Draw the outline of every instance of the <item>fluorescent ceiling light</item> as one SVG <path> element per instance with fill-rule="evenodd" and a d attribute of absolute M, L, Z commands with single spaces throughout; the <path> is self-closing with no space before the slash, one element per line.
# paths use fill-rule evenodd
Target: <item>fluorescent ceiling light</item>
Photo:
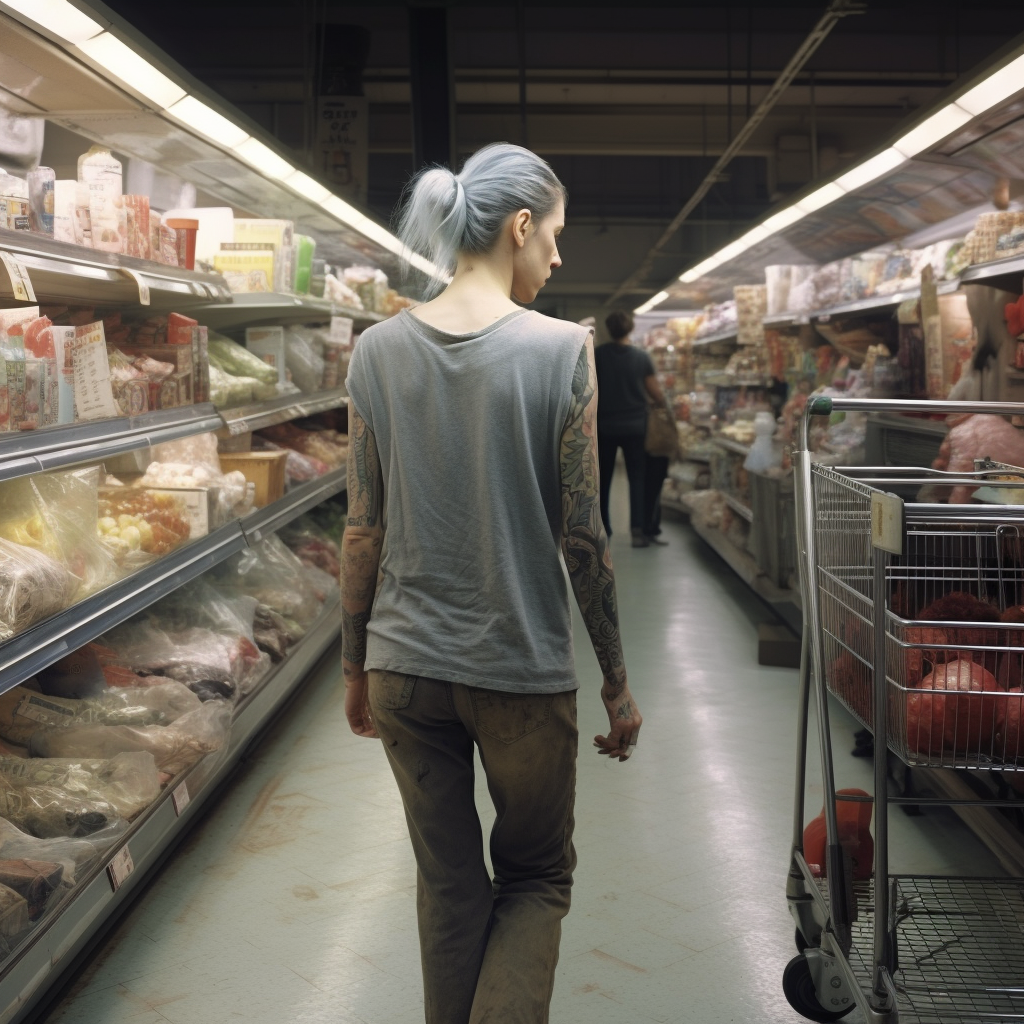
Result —
<path fill-rule="evenodd" d="M 169 114 L 212 141 L 228 148 L 235 149 L 249 138 L 248 134 L 231 121 L 194 97 L 188 95 L 167 109 Z"/>
<path fill-rule="evenodd" d="M 972 115 L 956 103 L 951 103 L 935 113 L 894 143 L 893 148 L 908 159 L 926 150 L 971 120 Z"/>
<path fill-rule="evenodd" d="M 301 195 L 315 203 L 320 203 L 332 195 L 330 190 L 302 171 L 295 171 L 287 178 L 283 180 L 285 184 Z"/>
<path fill-rule="evenodd" d="M 804 217 L 807 213 L 797 205 L 788 207 L 766 219 L 761 225 L 769 234 L 773 234 L 784 229 Z"/>
<path fill-rule="evenodd" d="M 246 162 L 269 177 L 280 180 L 285 179 L 295 172 L 295 168 L 266 145 L 254 138 L 250 137 L 234 148 L 235 152 Z"/>
<path fill-rule="evenodd" d="M 905 156 L 891 147 L 858 165 L 836 179 L 835 183 L 846 192 L 852 191 L 879 178 L 904 162 Z"/>
<path fill-rule="evenodd" d="M 1024 89 L 1024 56 L 1020 56 L 989 76 L 978 85 L 969 90 L 957 99 L 956 103 L 974 116 L 981 114 Z"/>
<path fill-rule="evenodd" d="M 186 97 L 186 91 L 148 62 L 133 49 L 107 31 L 78 44 L 80 50 L 103 68 L 106 74 L 115 78 L 162 109 L 167 108 Z"/>
<path fill-rule="evenodd" d="M 670 296 L 667 291 L 661 291 L 652 296 L 633 311 L 635 315 L 642 315 L 648 312 Z"/>
<path fill-rule="evenodd" d="M 835 201 L 845 194 L 845 190 L 834 181 L 825 185 L 798 202 L 795 207 L 806 214 L 814 212 Z"/>
<path fill-rule="evenodd" d="M 762 224 L 756 226 L 744 234 L 738 241 L 744 244 L 744 248 L 748 248 L 769 237 L 773 232 Z"/>
<path fill-rule="evenodd" d="M 743 253 L 748 247 L 742 238 L 734 241 L 725 246 L 714 254 L 714 258 L 719 265 Z"/>
<path fill-rule="evenodd" d="M 4 0 L 5 5 L 15 11 L 26 16 L 36 23 L 72 45 L 78 45 L 102 32 L 104 27 L 65 0 Z"/>

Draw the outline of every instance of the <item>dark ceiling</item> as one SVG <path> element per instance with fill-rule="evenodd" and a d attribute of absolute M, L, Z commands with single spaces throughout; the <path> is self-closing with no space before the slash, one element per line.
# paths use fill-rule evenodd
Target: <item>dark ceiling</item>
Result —
<path fill-rule="evenodd" d="M 643 6 L 586 2 L 524 7 L 450 2 L 446 8 L 455 96 L 455 141 L 460 158 L 492 140 L 522 141 L 519 95 L 520 53 L 527 83 L 526 143 L 549 159 L 569 189 L 570 203 L 563 249 L 564 265 L 544 293 L 548 310 L 573 318 L 598 310 L 638 265 L 821 16 L 826 4 L 789 2 L 781 8 L 644 2 Z M 634 292 L 620 300 L 633 306 L 673 276 L 734 236 L 788 194 L 879 145 L 898 123 L 928 104 L 959 75 L 984 61 L 1024 30 L 1024 3 L 872 3 L 860 14 L 843 18 Z M 317 24 L 360 26 L 370 34 L 363 88 L 370 102 L 369 206 L 387 221 L 414 167 L 408 5 L 398 2 L 353 6 L 322 0 L 297 0 L 293 4 L 183 0 L 164 5 L 141 0 L 109 0 L 107 4 L 197 77 L 265 127 L 302 163 L 310 149 L 309 104 L 318 76 Z"/>

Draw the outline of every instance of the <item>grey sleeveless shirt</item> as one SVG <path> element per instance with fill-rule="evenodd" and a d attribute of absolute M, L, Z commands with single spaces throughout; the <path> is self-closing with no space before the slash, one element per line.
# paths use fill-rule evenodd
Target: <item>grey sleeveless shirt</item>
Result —
<path fill-rule="evenodd" d="M 568 594 L 560 558 L 561 520 L 560 442 L 569 408 L 573 372 L 589 333 L 586 328 L 521 309 L 474 334 L 453 335 L 433 328 L 406 311 L 364 331 L 352 355 L 347 382 L 351 402 L 374 435 L 380 455 L 385 491 L 385 535 L 377 590 L 368 627 L 366 667 L 520 693 L 559 692 L 576 688 Z"/>

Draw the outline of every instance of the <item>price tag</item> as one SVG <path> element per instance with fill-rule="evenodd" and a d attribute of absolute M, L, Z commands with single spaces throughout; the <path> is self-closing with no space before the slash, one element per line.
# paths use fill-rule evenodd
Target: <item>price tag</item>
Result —
<path fill-rule="evenodd" d="M 134 871 L 134 864 L 129 849 L 126 844 L 113 858 L 107 867 L 108 876 L 114 892 L 118 890 Z"/>
<path fill-rule="evenodd" d="M 183 782 L 172 791 L 172 802 L 175 810 L 176 816 L 180 817 L 183 812 L 190 802 L 190 796 L 186 782 Z"/>
<path fill-rule="evenodd" d="M 26 302 L 36 302 L 36 296 L 27 269 L 15 255 L 4 251 L 0 251 L 0 258 L 5 266 L 11 281 L 14 300 Z"/>
<path fill-rule="evenodd" d="M 247 432 L 249 429 L 246 419 L 232 421 L 228 424 L 228 428 L 230 436 L 235 436 Z"/>
<path fill-rule="evenodd" d="M 150 289 L 148 284 L 140 273 L 132 269 L 121 267 L 121 273 L 130 278 L 136 283 L 139 295 L 139 301 L 141 305 L 151 305 L 151 300 Z"/>

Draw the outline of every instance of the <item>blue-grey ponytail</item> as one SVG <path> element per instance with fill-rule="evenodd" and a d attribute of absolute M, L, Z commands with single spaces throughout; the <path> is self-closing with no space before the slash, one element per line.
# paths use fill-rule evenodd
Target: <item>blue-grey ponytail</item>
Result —
<path fill-rule="evenodd" d="M 399 220 L 398 233 L 406 248 L 430 259 L 440 272 L 429 284 L 428 298 L 441 291 L 447 277 L 454 273 L 459 252 L 486 254 L 492 249 L 507 217 L 520 209 L 529 209 L 538 220 L 550 213 L 565 196 L 564 187 L 548 164 L 533 152 L 513 144 L 497 143 L 483 148 L 470 157 L 458 175 L 443 166 L 425 168 L 407 187 Z"/>

